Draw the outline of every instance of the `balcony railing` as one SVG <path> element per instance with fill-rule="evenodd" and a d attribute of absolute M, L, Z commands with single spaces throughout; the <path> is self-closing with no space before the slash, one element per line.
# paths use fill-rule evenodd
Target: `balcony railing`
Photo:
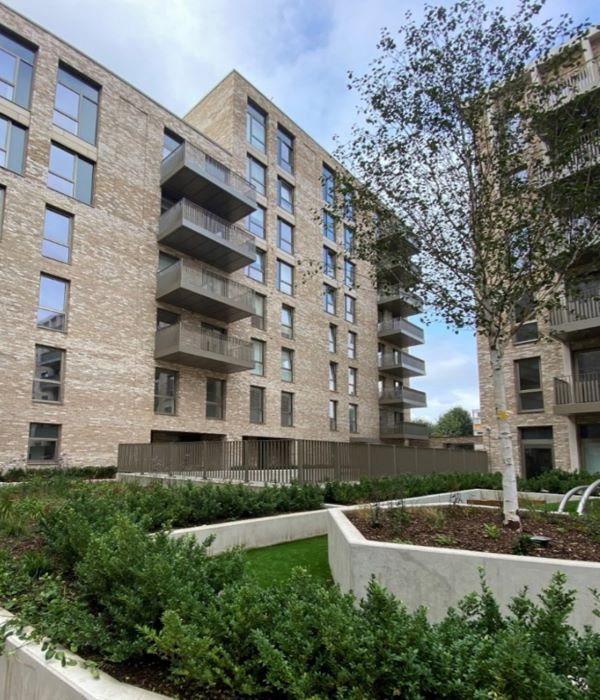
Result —
<path fill-rule="evenodd" d="M 573 69 L 564 75 L 557 78 L 556 83 L 557 87 L 556 91 L 549 95 L 547 99 L 547 106 L 550 108 L 570 100 L 577 95 L 600 86 L 600 72 L 597 60 L 590 60 L 584 64 Z"/>
<path fill-rule="evenodd" d="M 574 409 L 570 412 L 596 411 L 600 410 L 600 371 L 580 374 L 576 376 L 564 376 L 555 378 L 555 404 L 558 406 L 567 406 L 571 405 Z M 589 405 L 596 404 L 593 408 Z M 583 407 L 579 410 L 578 405 Z"/>
<path fill-rule="evenodd" d="M 421 376 L 425 375 L 425 362 L 421 359 L 404 352 L 398 351 L 387 351 L 378 354 L 378 366 L 381 371 L 390 373 L 399 376 Z"/>
<path fill-rule="evenodd" d="M 183 307 L 210 317 L 229 322 L 235 321 L 253 315 L 255 294 L 252 289 L 225 276 L 203 267 L 198 268 L 185 261 L 180 261 L 159 272 L 157 279 L 157 300 Z"/>
<path fill-rule="evenodd" d="M 390 308 L 393 312 L 396 308 L 403 315 L 418 313 L 422 312 L 423 304 L 421 299 L 416 295 L 404 289 L 403 285 L 397 284 L 378 290 L 377 299 L 379 305 L 385 308 Z"/>
<path fill-rule="evenodd" d="M 600 288 L 594 292 L 567 297 L 564 304 L 552 310 L 550 316 L 550 322 L 553 329 L 559 332 L 567 333 L 591 329 L 600 326 Z"/>
<path fill-rule="evenodd" d="M 425 392 L 420 391 L 407 387 L 394 387 L 384 388 L 379 394 L 380 402 L 384 404 L 391 404 L 402 405 L 408 408 L 421 408 L 427 405 Z"/>
<path fill-rule="evenodd" d="M 424 332 L 421 328 L 402 318 L 396 318 L 388 321 L 383 321 L 378 324 L 378 333 L 380 337 L 384 337 L 392 343 L 399 346 L 404 347 L 411 345 L 420 344 L 424 343 Z"/>
<path fill-rule="evenodd" d="M 396 420 L 393 418 L 384 417 L 380 419 L 380 436 L 385 437 L 403 439 L 417 439 L 424 440 L 428 439 L 428 429 L 426 425 L 404 421 Z"/>

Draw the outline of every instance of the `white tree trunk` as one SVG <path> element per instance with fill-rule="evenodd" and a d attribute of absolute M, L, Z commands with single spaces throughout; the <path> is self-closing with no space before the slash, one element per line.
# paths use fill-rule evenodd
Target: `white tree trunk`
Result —
<path fill-rule="evenodd" d="M 502 467 L 503 511 L 505 525 L 520 526 L 520 519 L 517 512 L 518 504 L 517 485 L 512 446 L 512 438 L 506 405 L 506 399 L 504 379 L 502 368 L 502 352 L 496 347 L 490 347 L 490 356 L 495 402 L 495 408 Z"/>

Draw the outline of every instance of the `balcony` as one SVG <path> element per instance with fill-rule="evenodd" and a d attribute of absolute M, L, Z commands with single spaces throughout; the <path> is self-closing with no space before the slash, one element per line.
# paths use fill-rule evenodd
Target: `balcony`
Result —
<path fill-rule="evenodd" d="M 380 226 L 376 233 L 376 240 L 384 251 L 396 251 L 401 250 L 408 256 L 416 254 L 420 248 L 417 237 L 410 231 L 406 229 L 402 229 L 398 224 L 391 221 Z"/>
<path fill-rule="evenodd" d="M 398 351 L 391 351 L 378 354 L 378 367 L 380 371 L 401 378 L 407 378 L 421 376 L 425 376 L 425 362 L 407 353 Z"/>
<path fill-rule="evenodd" d="M 424 331 L 419 327 L 402 318 L 396 318 L 389 321 L 383 321 L 378 324 L 378 335 L 380 339 L 402 348 L 422 344 L 424 343 Z"/>
<path fill-rule="evenodd" d="M 384 388 L 379 394 L 379 401 L 380 405 L 395 406 L 406 410 L 416 408 L 423 408 L 427 405 L 425 392 L 420 391 L 407 387 Z"/>
<path fill-rule="evenodd" d="M 554 182 L 573 176 L 581 171 L 593 168 L 600 164 L 600 128 L 583 133 L 573 146 L 569 153 L 562 154 L 558 145 L 558 152 L 551 145 L 548 158 L 535 169 L 535 176 L 540 187 L 545 187 Z M 560 154 L 553 159 L 552 155 L 555 151 Z"/>
<path fill-rule="evenodd" d="M 558 377 L 554 379 L 555 401 L 554 413 L 561 415 L 567 415 L 600 412 L 600 371 L 571 376 Z"/>
<path fill-rule="evenodd" d="M 417 296 L 407 291 L 400 285 L 395 285 L 382 289 L 378 291 L 377 300 L 379 307 L 399 316 L 410 316 L 421 312 L 423 307 L 422 300 Z"/>
<path fill-rule="evenodd" d="M 577 96 L 594 89 L 600 87 L 600 68 L 597 60 L 590 60 L 580 66 L 574 68 L 556 79 L 557 91 L 547 97 L 546 105 L 548 110 L 564 104 Z M 552 76 L 549 76 L 549 80 L 552 80 Z"/>
<path fill-rule="evenodd" d="M 411 287 L 417 282 L 421 275 L 421 270 L 419 265 L 408 259 L 389 262 L 383 259 L 380 262 L 380 268 L 378 271 L 379 278 L 385 282 L 399 283 L 404 286 Z"/>
<path fill-rule="evenodd" d="M 241 228 L 215 215 L 190 201 L 183 199 L 161 215 L 159 222 L 158 242 L 185 253 L 227 272 L 232 272 L 253 262 L 256 256 L 254 237 Z"/>
<path fill-rule="evenodd" d="M 215 331 L 180 323 L 156 331 L 155 343 L 155 359 L 168 362 L 206 369 L 222 373 L 230 373 L 249 370 L 254 366 L 252 358 L 252 343 L 229 336 L 225 336 Z"/>
<path fill-rule="evenodd" d="M 229 323 L 253 315 L 254 311 L 254 290 L 205 268 L 196 269 L 184 261 L 180 261 L 157 273 L 157 300 L 185 308 L 203 315 Z"/>
<path fill-rule="evenodd" d="M 552 310 L 550 314 L 550 321 L 552 332 L 563 339 L 575 339 L 591 335 L 600 328 L 600 288 L 593 293 L 588 293 L 567 297 L 563 305 Z"/>
<path fill-rule="evenodd" d="M 384 439 L 403 439 L 424 440 L 428 440 L 428 429 L 426 425 L 397 420 L 393 417 L 383 417 L 380 421 L 380 436 Z"/>
<path fill-rule="evenodd" d="M 229 168 L 199 149 L 188 143 L 183 143 L 161 162 L 160 181 L 165 193 L 173 199 L 185 198 L 208 209 L 230 222 L 235 222 L 246 216 L 256 209 L 256 194 L 252 185 L 244 178 L 232 172 Z"/>

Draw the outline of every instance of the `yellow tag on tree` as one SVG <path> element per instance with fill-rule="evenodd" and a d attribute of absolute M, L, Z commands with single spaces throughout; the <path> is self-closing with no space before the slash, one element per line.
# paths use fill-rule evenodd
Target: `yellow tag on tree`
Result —
<path fill-rule="evenodd" d="M 498 410 L 497 416 L 500 420 L 504 421 L 508 420 L 509 416 L 510 415 L 508 411 L 504 410 L 500 410 L 499 412 Z"/>

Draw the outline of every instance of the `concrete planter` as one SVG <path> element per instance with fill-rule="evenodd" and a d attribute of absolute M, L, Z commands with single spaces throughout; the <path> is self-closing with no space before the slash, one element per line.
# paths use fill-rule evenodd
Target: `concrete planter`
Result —
<path fill-rule="evenodd" d="M 598 586 L 600 581 L 600 563 L 576 562 L 556 559 L 474 552 L 462 550 L 377 542 L 367 540 L 339 509 L 328 511 L 328 538 L 329 564 L 334 580 L 344 592 L 353 591 L 358 598 L 364 597 L 372 574 L 389 591 L 402 600 L 412 612 L 420 606 L 427 607 L 429 620 L 436 623 L 444 618 L 449 607 L 454 606 L 469 593 L 480 590 L 479 567 L 484 568 L 487 584 L 504 610 L 513 597 L 527 587 L 533 600 L 549 583 L 556 570 L 567 574 L 567 587 L 577 591 L 577 599 L 569 623 L 581 630 L 586 624 L 600 631 L 600 619 L 591 613 L 597 605 L 589 589 Z"/>

